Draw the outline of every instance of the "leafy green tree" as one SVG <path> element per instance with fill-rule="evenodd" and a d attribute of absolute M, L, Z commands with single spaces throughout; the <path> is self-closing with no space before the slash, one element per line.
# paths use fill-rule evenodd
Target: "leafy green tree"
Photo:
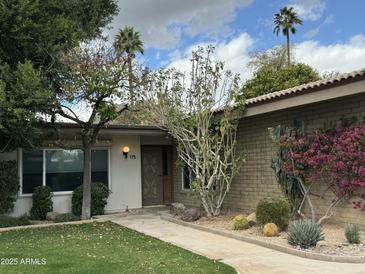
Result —
<path fill-rule="evenodd" d="M 285 37 L 286 36 L 287 55 L 288 67 L 290 64 L 290 33 L 295 34 L 296 30 L 295 25 L 300 25 L 304 22 L 299 18 L 297 14 L 293 9 L 293 7 L 283 7 L 274 17 L 274 32 L 277 36 L 281 31 Z"/>
<path fill-rule="evenodd" d="M 116 1 L 112 0 L 80 0 L 76 1 L 72 0 L 54 1 L 28 0 L 2 0 L 0 4 L 0 60 L 8 64 L 13 68 L 20 62 L 24 62 L 24 60 L 30 60 L 36 68 L 40 67 L 48 73 L 57 68 L 57 58 L 60 52 L 65 51 L 79 45 L 80 41 L 85 41 L 99 36 L 102 32 L 102 28 L 106 26 L 118 12 L 118 7 Z"/>
<path fill-rule="evenodd" d="M 34 126 L 38 119 L 37 114 L 41 111 L 45 110 L 52 93 L 46 80 L 41 75 L 39 70 L 34 69 L 30 61 L 23 63 L 19 63 L 14 71 L 6 64 L 0 65 L 0 152 L 9 151 L 13 150 L 20 146 L 27 149 L 31 149 L 40 143 L 41 132 Z"/>
<path fill-rule="evenodd" d="M 11 150 L 19 146 L 30 148 L 35 146 L 39 140 L 39 133 L 35 126 L 39 119 L 38 113 L 44 112 L 52 98 L 60 91 L 57 78 L 62 67 L 59 61 L 61 52 L 66 52 L 83 42 L 90 40 L 101 35 L 103 27 L 107 25 L 118 11 L 116 0 L 82 0 L 76 1 L 72 0 L 54 1 L 28 0 L 1 0 L 0 5 L 0 150 Z"/>
<path fill-rule="evenodd" d="M 293 64 L 287 67 L 277 70 L 269 66 L 264 66 L 255 72 L 253 78 L 246 81 L 242 89 L 243 97 L 247 99 L 273 92 L 282 90 L 303 84 L 310 82 L 319 80 L 320 76 L 317 71 L 316 71 L 308 65 L 300 63 L 296 64 Z"/>
<path fill-rule="evenodd" d="M 91 214 L 91 149 L 96 143 L 99 132 L 106 124 L 115 119 L 127 108 L 126 104 L 119 105 L 115 102 L 122 102 L 127 100 L 129 90 L 127 89 L 128 73 L 128 69 L 127 62 L 117 54 L 114 49 L 101 44 L 93 43 L 70 51 L 62 57 L 62 63 L 67 68 L 61 76 L 61 80 L 59 84 L 61 92 L 58 92 L 54 100 L 51 112 L 53 116 L 53 122 L 59 116 L 77 124 L 81 128 L 75 137 L 81 141 L 84 157 L 83 184 L 83 190 L 82 219 L 89 219 Z M 85 119 L 73 110 L 73 107 L 81 104 L 87 106 L 90 110 Z M 61 137 L 60 135 L 55 138 L 61 142 Z"/>
<path fill-rule="evenodd" d="M 143 43 L 140 37 L 140 33 L 135 31 L 133 27 L 126 26 L 122 29 L 119 29 L 119 33 L 115 36 L 114 47 L 118 54 L 126 54 L 129 71 L 129 76 L 130 96 L 132 104 L 135 101 L 133 87 L 134 82 L 133 69 L 133 59 L 135 58 L 135 54 L 138 52 L 142 54 L 144 53 Z"/>

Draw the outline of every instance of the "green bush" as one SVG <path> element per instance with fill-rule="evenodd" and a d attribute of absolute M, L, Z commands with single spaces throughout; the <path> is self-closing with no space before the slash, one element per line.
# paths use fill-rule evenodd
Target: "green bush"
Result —
<path fill-rule="evenodd" d="M 75 221 L 79 220 L 79 218 L 73 214 L 71 213 L 65 213 L 63 214 L 59 214 L 55 217 L 54 221 L 55 223 L 68 222 Z"/>
<path fill-rule="evenodd" d="M 246 217 L 243 215 L 242 214 L 235 216 L 233 219 L 233 229 L 235 230 L 239 230 L 248 229 L 249 227 L 248 221 Z"/>
<path fill-rule="evenodd" d="M 32 219 L 41 220 L 45 220 L 46 218 L 47 213 L 52 211 L 53 210 L 53 206 L 51 188 L 47 186 L 39 186 L 34 189 L 34 192 L 32 196 L 33 198 L 33 204 L 30 213 Z"/>
<path fill-rule="evenodd" d="M 352 224 L 350 225 L 348 225 L 345 230 L 345 236 L 348 242 L 348 243 L 353 244 L 359 244 L 360 242 L 360 228 L 358 225 Z"/>
<path fill-rule="evenodd" d="M 0 164 L 0 190 L 1 188 L 0 195 L 0 214 L 4 214 L 8 213 L 13 209 L 16 198 L 17 193 L 19 189 L 19 183 L 17 169 L 17 165 L 16 161 L 2 161 Z"/>
<path fill-rule="evenodd" d="M 18 217 L 12 217 L 4 215 L 0 215 L 0 228 L 3 227 L 9 227 L 18 226 L 29 225 L 30 223 L 28 217 L 25 215 Z"/>
<path fill-rule="evenodd" d="M 104 209 L 107 203 L 107 200 L 109 196 L 110 192 L 108 188 L 105 184 L 96 182 L 91 184 L 91 215 L 100 215 L 104 214 Z M 76 216 L 80 216 L 82 211 L 83 190 L 83 186 L 81 185 L 74 190 L 72 198 L 72 213 Z"/>
<path fill-rule="evenodd" d="M 295 246 L 299 246 L 303 248 L 308 248 L 316 245 L 318 241 L 324 240 L 324 234 L 323 234 L 320 226 L 309 219 L 301 219 L 291 223 L 288 229 L 288 244 Z"/>
<path fill-rule="evenodd" d="M 291 216 L 290 208 L 289 204 L 285 200 L 275 199 L 270 200 L 264 199 L 259 202 L 256 209 L 256 216 L 258 224 L 264 225 L 267 223 L 273 223 L 278 226 L 281 231 L 286 230 Z"/>

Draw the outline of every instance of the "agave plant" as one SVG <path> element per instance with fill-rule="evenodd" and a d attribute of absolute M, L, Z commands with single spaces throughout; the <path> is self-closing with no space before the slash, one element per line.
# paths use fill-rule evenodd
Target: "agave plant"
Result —
<path fill-rule="evenodd" d="M 324 240 L 324 235 L 320 227 L 321 226 L 309 219 L 301 219 L 296 221 L 295 221 L 290 224 L 288 230 L 288 244 L 295 246 L 299 246 L 306 249 L 317 244 L 318 241 Z"/>

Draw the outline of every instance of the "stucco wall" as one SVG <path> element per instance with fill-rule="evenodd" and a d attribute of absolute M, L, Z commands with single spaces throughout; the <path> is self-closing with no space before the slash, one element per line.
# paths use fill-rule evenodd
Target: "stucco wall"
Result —
<path fill-rule="evenodd" d="M 113 212 L 124 211 L 128 205 L 129 210 L 130 209 L 142 207 L 141 186 L 141 170 L 140 147 L 140 136 L 115 136 L 111 138 L 109 169 L 109 178 L 110 188 L 112 192 L 108 200 L 108 203 L 106 207 L 106 212 Z M 54 193 L 53 200 L 53 205 L 54 211 L 62 213 L 69 212 L 71 211 L 71 202 L 72 194 L 60 194 Z M 14 209 L 11 215 L 18 216 L 29 213 L 32 205 L 32 199 L 31 195 L 18 195 Z M 19 157 L 18 152 L 13 152 L 0 154 L 0 161 L 5 160 L 17 160 Z M 122 155 L 121 148 L 126 145 L 130 147 L 130 152 L 127 159 Z"/>
<path fill-rule="evenodd" d="M 276 181 L 275 176 L 270 166 L 271 160 L 274 156 L 276 152 L 276 148 L 268 134 L 268 128 L 280 125 L 288 125 L 295 119 L 302 121 L 304 123 L 305 131 L 310 132 L 316 129 L 324 127 L 325 123 L 336 122 L 343 117 L 350 117 L 355 116 L 362 120 L 365 116 L 365 94 L 360 94 L 308 105 L 300 107 L 287 109 L 259 115 L 243 118 L 240 123 L 237 136 L 238 144 L 238 150 L 246 152 L 246 161 L 239 173 L 234 179 L 230 191 L 227 196 L 223 205 L 223 209 L 237 210 L 247 214 L 253 212 L 259 200 L 271 197 L 282 197 L 282 194 Z M 330 221 L 338 223 L 358 223 L 365 226 L 365 213 L 359 210 L 352 209 L 350 203 L 344 203 L 337 208 L 334 215 Z M 182 191 L 181 182 L 181 172 L 177 171 L 175 178 L 175 201 L 181 202 L 190 205 L 196 205 L 196 200 Z M 331 200 L 331 196 L 327 196 L 326 199 L 312 198 L 314 202 L 316 210 L 319 214 L 323 214 Z"/>

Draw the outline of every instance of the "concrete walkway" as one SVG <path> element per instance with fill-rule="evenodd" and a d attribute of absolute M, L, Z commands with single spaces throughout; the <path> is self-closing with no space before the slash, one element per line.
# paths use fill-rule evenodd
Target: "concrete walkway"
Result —
<path fill-rule="evenodd" d="M 270 274 L 365 274 L 365 264 L 353 264 L 325 262 L 307 259 L 283 253 L 233 239 L 186 227 L 163 220 L 155 213 L 146 213 L 126 216 L 112 219 L 113 222 L 152 236 L 194 252 L 208 257 L 212 259 L 221 259 L 223 262 L 233 266 L 241 273 Z"/>

